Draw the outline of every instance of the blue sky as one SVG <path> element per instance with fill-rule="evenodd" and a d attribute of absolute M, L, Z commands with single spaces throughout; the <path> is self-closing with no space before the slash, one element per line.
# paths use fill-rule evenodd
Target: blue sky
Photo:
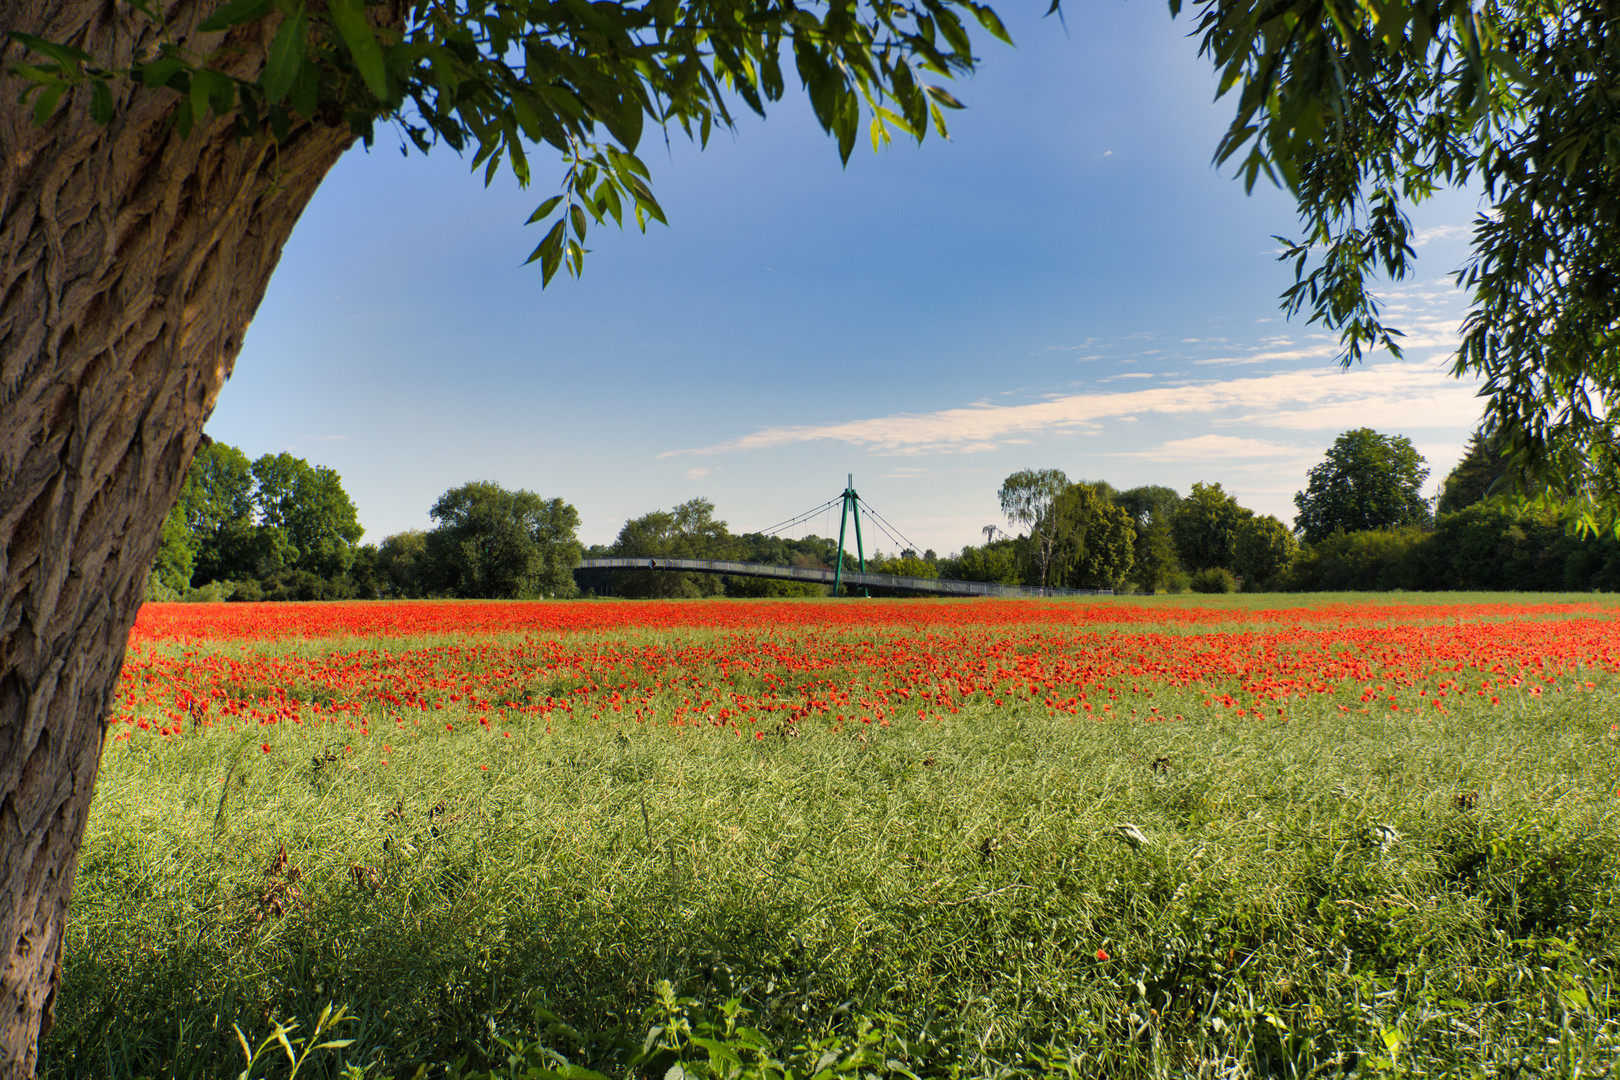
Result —
<path fill-rule="evenodd" d="M 402 157 L 391 132 L 339 162 L 294 232 L 207 431 L 253 456 L 285 450 L 339 471 L 371 540 L 431 524 L 427 511 L 443 491 L 476 478 L 562 497 L 580 509 L 584 542 L 610 542 L 627 518 L 704 495 L 736 532 L 762 529 L 836 496 L 851 473 L 861 494 L 918 546 L 952 552 L 1001 520 L 995 491 L 1011 471 L 1047 467 L 1121 487 L 1219 482 L 1245 505 L 1292 523 L 1293 495 L 1338 433 L 1361 425 L 1410 438 L 1431 464 L 1430 492 L 1456 462 L 1481 409 L 1474 387 L 1445 374 L 1464 303 L 1447 275 L 1461 263 L 1474 197 L 1445 195 L 1419 215 L 1419 276 L 1384 290 L 1385 304 L 1408 334 L 1408 356 L 1339 371 L 1334 337 L 1279 312 L 1276 295 L 1292 281 L 1270 237 L 1294 231 L 1292 203 L 1275 189 L 1244 190 L 1210 158 L 1229 113 L 1187 30 L 1154 1 L 1067 4 L 1065 25 L 1038 16 L 1046 4 L 1001 7 L 1018 47 L 983 40 L 981 71 L 951 88 L 969 108 L 951 115 L 951 139 L 858 148 L 845 168 L 799 97 L 712 139 L 707 151 L 651 132 L 641 148 L 670 227 L 593 231 L 584 277 L 541 288 L 538 266 L 522 265 L 541 233 L 521 224 L 562 175 L 559 164 L 539 157 L 529 191 L 504 178 L 487 189 L 452 152 Z M 833 518 L 792 533 L 837 529 Z"/>

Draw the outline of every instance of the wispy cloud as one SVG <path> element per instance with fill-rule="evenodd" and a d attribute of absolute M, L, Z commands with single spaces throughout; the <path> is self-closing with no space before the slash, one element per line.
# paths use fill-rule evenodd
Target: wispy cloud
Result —
<path fill-rule="evenodd" d="M 1364 365 L 1347 371 L 1323 367 L 1226 380 L 1108 393 L 1080 393 L 1025 404 L 979 405 L 922 413 L 902 413 L 827 424 L 770 427 L 711 445 L 666 451 L 660 457 L 749 453 L 808 443 L 838 443 L 886 454 L 933 454 L 989 451 L 1015 437 L 1099 431 L 1101 422 L 1132 416 L 1200 418 L 1207 422 L 1299 431 L 1364 426 L 1469 426 L 1480 411 L 1474 384 L 1458 381 L 1435 365 L 1389 362 Z"/>
<path fill-rule="evenodd" d="M 1116 452 L 1110 455 L 1117 457 L 1146 458 L 1163 461 L 1196 462 L 1235 459 L 1260 459 L 1290 458 L 1312 454 L 1311 450 L 1297 446 L 1250 438 L 1213 434 L 1168 441 L 1149 450 Z"/>
<path fill-rule="evenodd" d="M 1421 247 L 1433 242 L 1457 239 L 1467 237 L 1471 234 L 1472 228 L 1468 225 L 1450 224 L 1420 229 L 1413 236 L 1413 247 Z"/>
<path fill-rule="evenodd" d="M 1332 357 L 1338 353 L 1340 347 L 1334 345 L 1319 345 L 1301 348 L 1279 349 L 1238 356 L 1225 356 L 1196 360 L 1195 365 L 1204 366 L 1221 364 L 1230 365 L 1263 363 L 1273 361 Z"/>

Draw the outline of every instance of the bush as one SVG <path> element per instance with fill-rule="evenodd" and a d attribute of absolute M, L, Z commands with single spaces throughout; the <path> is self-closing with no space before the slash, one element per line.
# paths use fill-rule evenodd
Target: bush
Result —
<path fill-rule="evenodd" d="M 1162 580 L 1162 591 L 1171 594 L 1179 594 L 1188 591 L 1190 583 L 1188 575 L 1178 568 L 1166 572 Z"/>
<path fill-rule="evenodd" d="M 215 603 L 228 599 L 239 599 L 230 593 L 234 587 L 233 583 L 217 581 L 213 581 L 189 590 L 183 598 L 188 602 Z"/>
<path fill-rule="evenodd" d="M 154 569 L 148 576 L 144 598 L 145 602 L 172 602 L 182 599 L 181 594 L 164 581 L 158 571 Z"/>
<path fill-rule="evenodd" d="M 1296 591 L 1387 591 L 1397 589 L 1435 588 L 1432 571 L 1426 568 L 1432 545 L 1430 535 L 1410 527 L 1397 530 L 1371 530 L 1332 534 L 1314 545 L 1305 545 L 1280 584 L 1285 588 Z"/>
<path fill-rule="evenodd" d="M 1230 570 L 1220 567 L 1211 567 L 1197 572 L 1190 577 L 1189 585 L 1193 592 L 1212 594 L 1235 592 L 1237 585 L 1235 577 Z"/>

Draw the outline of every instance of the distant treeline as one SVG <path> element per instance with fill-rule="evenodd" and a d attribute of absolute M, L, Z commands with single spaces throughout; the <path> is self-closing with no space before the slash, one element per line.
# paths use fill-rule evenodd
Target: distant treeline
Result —
<path fill-rule="evenodd" d="M 1007 477 L 998 494 L 1003 519 L 1019 529 L 1015 535 L 987 524 L 982 542 L 942 556 L 933 551 L 873 552 L 865 561 L 869 572 L 1010 584 L 1143 591 L 1470 589 L 1543 590 L 1620 590 L 1620 542 L 1609 536 L 1579 535 L 1566 518 L 1563 502 L 1542 492 L 1527 510 L 1492 496 L 1506 479 L 1500 449 L 1487 431 L 1478 431 L 1433 508 L 1417 492 L 1429 471 L 1406 439 L 1359 429 L 1340 436 L 1296 498 L 1296 529 L 1243 507 L 1218 484 L 1195 483 L 1187 495 L 1156 484 L 1121 491 L 1104 482 L 1072 482 L 1058 469 L 1024 470 Z M 283 453 L 250 460 L 236 448 L 214 442 L 199 452 L 166 528 L 147 592 L 152 599 L 311 600 L 315 599 L 786 596 L 825 595 L 829 588 L 809 583 L 677 571 L 577 569 L 584 557 L 694 558 L 831 569 L 839 556 L 833 539 L 732 533 L 706 498 L 627 520 L 613 543 L 584 549 L 577 537 L 579 514 L 565 501 L 478 480 L 446 492 L 429 511 L 435 528 L 394 534 L 365 546 L 355 510 L 335 472 Z M 845 570 L 857 569 L 857 554 L 845 549 Z"/>

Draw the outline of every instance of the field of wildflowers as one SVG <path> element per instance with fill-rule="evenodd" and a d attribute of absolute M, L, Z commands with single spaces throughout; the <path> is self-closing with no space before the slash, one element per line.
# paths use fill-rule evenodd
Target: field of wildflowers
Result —
<path fill-rule="evenodd" d="M 1620 956 L 1620 609 L 1596 598 L 1358 598 L 1290 604 L 1244 598 L 979 601 L 147 605 L 132 635 L 77 885 L 58 1029 L 45 1042 L 45 1076 L 236 1075 L 249 1045 L 290 1021 L 309 1031 L 330 1002 L 347 1011 L 300 1075 L 582 1075 L 811 1075 L 829 1070 L 882 1075 L 1488 1075 L 1620 1068 L 1613 957 Z M 287 1075 L 285 1055 L 256 1060 L 253 1075 Z"/>

